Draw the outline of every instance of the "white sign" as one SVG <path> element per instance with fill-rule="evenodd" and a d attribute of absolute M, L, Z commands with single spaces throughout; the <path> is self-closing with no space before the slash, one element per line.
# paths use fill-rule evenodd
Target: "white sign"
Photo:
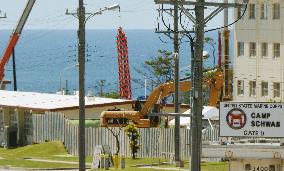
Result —
<path fill-rule="evenodd" d="M 227 137 L 235 137 L 233 136 L 242 137 L 284 137 L 284 103 L 267 103 L 233 102 L 220 102 L 220 136 Z"/>

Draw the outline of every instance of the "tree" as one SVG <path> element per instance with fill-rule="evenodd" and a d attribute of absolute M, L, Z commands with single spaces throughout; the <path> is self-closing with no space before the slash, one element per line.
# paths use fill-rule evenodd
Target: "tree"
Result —
<path fill-rule="evenodd" d="M 131 123 L 126 127 L 125 128 L 125 132 L 126 132 L 129 139 L 129 143 L 131 150 L 132 155 L 132 159 L 135 159 L 136 155 L 136 154 L 138 151 L 139 148 L 140 150 L 140 145 L 138 144 L 139 142 L 138 143 L 140 136 L 140 135 L 137 128 L 135 124 Z"/>
<path fill-rule="evenodd" d="M 120 143 L 119 139 L 122 128 L 122 127 L 117 128 L 111 127 L 112 128 L 106 127 L 112 134 L 114 137 L 116 141 L 116 150 L 115 155 L 118 155 L 120 151 Z"/>
<path fill-rule="evenodd" d="M 102 96 L 104 92 L 103 91 L 104 85 L 105 87 L 106 80 L 99 80 L 98 82 L 97 80 L 97 85 L 94 87 L 99 88 L 99 95 Z"/>
<path fill-rule="evenodd" d="M 119 99 L 120 97 L 120 96 L 119 92 L 113 91 L 111 92 L 103 92 L 101 96 L 102 97 L 110 98 Z"/>
<path fill-rule="evenodd" d="M 134 68 L 136 72 L 137 72 L 145 77 L 144 78 L 151 82 L 151 88 L 148 88 L 151 90 L 161 84 L 166 82 L 173 81 L 174 75 L 174 57 L 172 53 L 172 52 L 165 50 L 158 50 L 158 56 L 149 60 L 146 60 L 142 66 L 142 69 L 140 69 Z M 143 86 L 144 84 L 144 80 L 134 79 L 133 80 L 134 82 L 139 84 Z"/>
<path fill-rule="evenodd" d="M 215 63 L 216 58 L 215 55 L 216 47 L 215 49 L 216 43 L 213 38 L 209 37 L 205 37 L 204 39 L 204 43 L 210 45 L 211 47 L 212 52 L 213 56 L 213 60 L 214 68 L 216 65 L 216 61 Z"/>
<path fill-rule="evenodd" d="M 97 94 L 101 97 L 112 98 L 116 99 L 120 98 L 120 94 L 119 94 L 118 90 L 110 91 L 109 86 L 112 84 L 106 82 L 108 81 L 105 80 L 98 80 L 97 79 L 96 84 L 94 87 L 98 92 Z"/>

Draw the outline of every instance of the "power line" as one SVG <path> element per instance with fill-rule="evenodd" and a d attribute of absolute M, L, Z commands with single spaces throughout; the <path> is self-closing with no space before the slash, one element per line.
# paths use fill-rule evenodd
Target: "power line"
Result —
<path fill-rule="evenodd" d="M 201 136 L 202 114 L 202 107 L 203 109 L 202 100 L 203 100 L 202 96 L 203 92 L 202 88 L 203 78 L 203 57 L 204 35 L 204 30 L 205 24 L 215 16 L 222 10 L 229 7 L 235 7 L 238 5 L 234 3 L 221 3 L 205 2 L 205 0 L 190 1 L 164 0 L 154 0 L 158 4 L 169 4 L 174 6 L 174 7 L 178 6 L 191 21 L 193 23 L 199 23 L 195 25 L 195 30 L 196 38 L 194 43 L 192 37 L 187 35 L 191 41 L 192 52 L 194 52 L 194 57 L 192 63 L 192 75 L 193 73 L 192 81 L 192 85 L 193 85 L 191 97 L 193 99 L 191 107 L 192 114 L 191 119 L 191 128 L 192 132 L 191 141 L 191 171 L 201 171 Z M 184 5 L 195 5 L 195 17 L 186 10 L 184 9 Z M 217 8 L 205 18 L 204 11 L 206 6 L 214 6 Z M 167 27 L 163 19 L 164 26 L 171 32 L 175 34 L 179 33 L 179 31 L 175 29 L 174 31 L 169 27 Z M 194 44 L 194 51 L 193 48 L 193 42 Z M 176 16 L 174 19 L 178 18 Z M 174 148 L 179 148 L 178 146 Z M 176 125 L 177 128 L 177 122 Z"/>

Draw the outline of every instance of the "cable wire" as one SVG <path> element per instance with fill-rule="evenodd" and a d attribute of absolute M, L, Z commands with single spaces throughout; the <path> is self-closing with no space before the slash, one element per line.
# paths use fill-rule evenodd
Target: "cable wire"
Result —
<path fill-rule="evenodd" d="M 245 9 L 241 16 L 239 16 L 239 18 L 233 22 L 225 26 L 220 27 L 212 29 L 206 30 L 205 33 L 217 30 L 223 29 L 235 24 L 237 22 L 244 16 L 247 9 L 248 4 L 246 4 Z"/>

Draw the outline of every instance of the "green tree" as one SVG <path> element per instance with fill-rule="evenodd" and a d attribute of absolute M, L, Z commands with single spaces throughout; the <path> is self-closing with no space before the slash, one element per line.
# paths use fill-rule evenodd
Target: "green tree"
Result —
<path fill-rule="evenodd" d="M 112 98 L 116 99 L 120 98 L 120 96 L 119 92 L 111 91 L 113 92 L 103 92 L 101 96 L 101 97 Z"/>
<path fill-rule="evenodd" d="M 98 89 L 98 96 L 102 97 L 111 98 L 117 99 L 120 98 L 120 95 L 118 91 L 109 91 L 108 88 L 111 84 L 109 82 L 108 84 L 106 80 L 97 80 L 95 85 L 94 87 L 97 91 Z"/>
<path fill-rule="evenodd" d="M 150 60 L 146 60 L 142 66 L 142 69 L 140 69 L 134 68 L 136 72 L 144 76 L 145 79 L 149 82 L 151 86 L 147 87 L 150 91 L 155 87 L 156 87 L 161 84 L 166 82 L 173 81 L 174 75 L 174 58 L 172 52 L 165 50 L 158 50 L 158 56 L 153 58 L 153 56 Z M 133 80 L 134 82 L 139 84 L 143 86 L 144 84 L 144 80 L 134 79 Z"/>
<path fill-rule="evenodd" d="M 132 159 L 135 159 L 136 155 L 136 154 L 140 148 L 139 141 L 140 135 L 137 128 L 135 124 L 131 123 L 129 124 L 127 124 L 129 125 L 125 127 L 125 131 L 129 139 L 129 145 L 131 149 L 132 157 Z"/>
<path fill-rule="evenodd" d="M 214 67 L 216 66 L 216 60 L 215 62 L 216 58 L 215 54 L 216 50 L 216 43 L 213 38 L 209 37 L 205 37 L 204 40 L 204 44 L 208 44 L 210 47 L 210 49 L 212 52 L 213 57 L 212 55 Z"/>

